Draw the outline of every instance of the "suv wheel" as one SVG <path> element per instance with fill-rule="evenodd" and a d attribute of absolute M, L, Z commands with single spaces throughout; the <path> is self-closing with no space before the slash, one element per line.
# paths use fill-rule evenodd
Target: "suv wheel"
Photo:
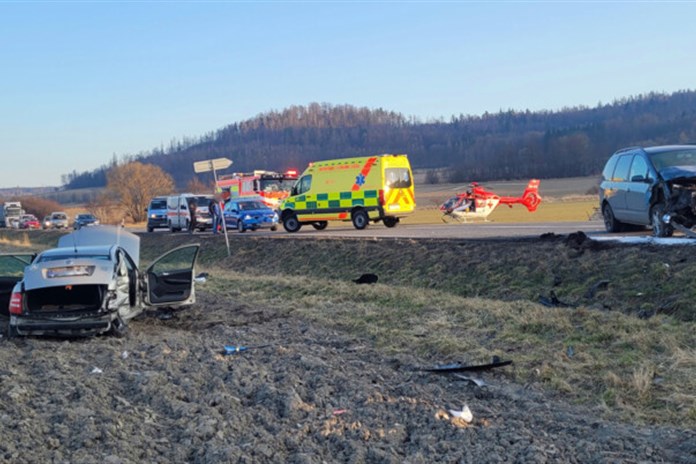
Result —
<path fill-rule="evenodd" d="M 623 230 L 623 224 L 617 220 L 614 215 L 613 211 L 611 206 L 606 202 L 602 208 L 602 213 L 604 221 L 606 232 L 612 233 L 619 232 Z"/>
<path fill-rule="evenodd" d="M 396 226 L 399 221 L 398 217 L 387 216 L 383 218 L 383 222 L 386 227 L 391 228 Z"/>
<path fill-rule="evenodd" d="M 246 230 L 242 221 L 240 220 L 238 220 L 237 225 L 237 229 L 240 233 L 244 233 Z"/>
<path fill-rule="evenodd" d="M 670 237 L 673 235 L 674 229 L 670 224 L 665 223 L 662 219 L 664 212 L 664 205 L 660 204 L 656 204 L 652 206 L 650 211 L 651 223 L 654 237 Z"/>
<path fill-rule="evenodd" d="M 323 230 L 327 228 L 328 222 L 326 221 L 318 221 L 320 222 L 316 222 L 312 223 L 312 226 L 317 230 Z"/>

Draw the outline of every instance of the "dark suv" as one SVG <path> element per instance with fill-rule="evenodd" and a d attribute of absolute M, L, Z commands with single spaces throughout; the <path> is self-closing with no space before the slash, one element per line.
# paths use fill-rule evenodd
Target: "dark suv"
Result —
<path fill-rule="evenodd" d="M 624 148 L 616 152 L 608 161 L 603 171 L 603 177 L 599 190 L 600 206 L 607 232 L 617 232 L 627 229 L 630 225 L 651 226 L 656 237 L 670 237 L 675 229 L 689 236 L 696 237 L 696 232 L 692 231 L 696 223 L 696 145 L 672 145 L 666 146 Z"/>

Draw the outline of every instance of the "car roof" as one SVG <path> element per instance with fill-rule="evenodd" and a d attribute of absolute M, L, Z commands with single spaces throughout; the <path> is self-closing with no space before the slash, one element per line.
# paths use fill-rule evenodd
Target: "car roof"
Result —
<path fill-rule="evenodd" d="M 73 247 L 104 246 L 109 247 L 114 246 L 119 246 L 125 250 L 131 258 L 137 267 L 139 267 L 139 244 L 140 238 L 136 235 L 127 231 L 121 227 L 113 226 L 96 226 L 80 228 L 76 231 L 61 237 L 58 243 L 58 247 Z"/>
<path fill-rule="evenodd" d="M 666 145 L 646 147 L 638 146 L 627 147 L 620 149 L 615 152 L 616 155 L 633 152 L 634 151 L 642 151 L 648 154 L 654 154 L 673 151 L 679 150 L 696 149 L 696 145 L 692 144 L 683 144 L 679 145 Z"/>
<path fill-rule="evenodd" d="M 649 154 L 653 154 L 666 152 L 673 151 L 689 149 L 693 150 L 696 149 L 696 145 L 667 145 L 663 146 L 657 146 L 644 148 L 645 152 Z"/>

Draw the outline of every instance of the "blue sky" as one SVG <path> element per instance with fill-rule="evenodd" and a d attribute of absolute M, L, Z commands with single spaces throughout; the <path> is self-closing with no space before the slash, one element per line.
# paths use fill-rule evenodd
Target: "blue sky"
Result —
<path fill-rule="evenodd" d="M 578 105 L 590 106 L 641 93 L 696 89 L 696 3 L 682 2 L 145 2 L 0 2 L 0 162 L 0 187 L 60 185 L 60 174 L 96 168 L 116 156 L 148 150 L 184 136 L 197 136 L 266 111 L 315 101 L 393 110 L 425 120 L 457 114 L 480 114 L 486 111 L 558 109 Z"/>

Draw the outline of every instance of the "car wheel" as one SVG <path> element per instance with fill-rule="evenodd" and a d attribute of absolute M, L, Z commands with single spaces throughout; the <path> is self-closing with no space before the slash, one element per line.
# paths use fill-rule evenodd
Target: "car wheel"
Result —
<path fill-rule="evenodd" d="M 383 222 L 386 227 L 391 228 L 396 226 L 399 221 L 399 219 L 395 217 L 388 216 L 383 218 Z"/>
<path fill-rule="evenodd" d="M 352 217 L 352 221 L 355 228 L 359 230 L 365 229 L 367 227 L 369 220 L 368 213 L 364 210 L 360 209 L 353 212 Z"/>
<path fill-rule="evenodd" d="M 277 231 L 277 226 L 275 225 L 271 227 L 270 230 L 273 231 Z"/>
<path fill-rule="evenodd" d="M 316 222 L 312 223 L 312 226 L 317 230 L 323 230 L 327 228 L 328 222 L 326 221 L 318 221 L 320 222 Z"/>
<path fill-rule="evenodd" d="M 664 204 L 656 204 L 652 206 L 650 214 L 653 233 L 654 237 L 670 237 L 673 235 L 674 229 L 672 225 L 665 223 L 662 219 L 664 212 Z"/>
<path fill-rule="evenodd" d="M 606 231 L 610 233 L 614 233 L 619 232 L 623 230 L 623 224 L 617 220 L 614 215 L 613 211 L 611 206 L 606 202 L 602 208 L 602 214 L 604 221 Z"/>
<path fill-rule="evenodd" d="M 238 221 L 237 224 L 237 229 L 240 233 L 244 233 L 246 230 L 242 221 Z"/>
<path fill-rule="evenodd" d="M 301 224 L 294 213 L 289 213 L 283 221 L 283 226 L 286 231 L 292 233 L 299 231 L 301 227 Z"/>
<path fill-rule="evenodd" d="M 7 337 L 8 339 L 17 337 L 19 335 L 16 326 L 12 325 L 9 321 L 7 327 Z"/>
<path fill-rule="evenodd" d="M 147 227 L 147 231 L 148 233 L 152 233 L 154 229 L 151 227 Z"/>

